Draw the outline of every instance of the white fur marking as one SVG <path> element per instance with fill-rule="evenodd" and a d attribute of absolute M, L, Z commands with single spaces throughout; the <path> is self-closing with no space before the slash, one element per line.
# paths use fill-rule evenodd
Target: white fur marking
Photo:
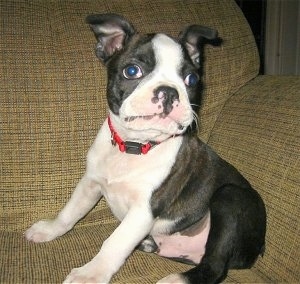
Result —
<path fill-rule="evenodd" d="M 163 34 L 157 34 L 152 41 L 155 54 L 157 62 L 156 70 L 161 73 L 166 75 L 170 75 L 174 73 L 178 76 L 177 72 L 178 72 L 183 60 L 181 46 L 169 37 Z"/>

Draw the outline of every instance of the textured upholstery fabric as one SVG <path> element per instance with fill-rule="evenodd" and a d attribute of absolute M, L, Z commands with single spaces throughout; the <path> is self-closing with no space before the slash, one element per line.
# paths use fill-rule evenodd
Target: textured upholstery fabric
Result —
<path fill-rule="evenodd" d="M 267 206 L 268 224 L 266 250 L 264 258 L 260 261 L 259 270 L 280 282 L 297 282 L 300 278 L 299 220 L 300 216 L 299 199 L 300 173 L 300 76 L 259 76 L 236 93 L 227 101 L 212 133 L 209 142 L 223 157 L 241 170 L 254 187 L 262 196 Z"/>
<path fill-rule="evenodd" d="M 234 2 L 227 0 L 176 1 L 124 0 L 75 0 L 0 0 L 0 245 L 0 283 L 60 283 L 70 270 L 87 262 L 97 253 L 103 241 L 118 224 L 103 201 L 69 233 L 57 240 L 44 244 L 32 244 L 24 241 L 23 231 L 38 219 L 54 217 L 66 202 L 85 169 L 85 155 L 107 113 L 105 94 L 106 80 L 105 68 L 98 62 L 93 51 L 95 40 L 84 20 L 86 14 L 98 12 L 112 12 L 124 14 L 142 32 L 166 32 L 174 36 L 184 27 L 190 24 L 197 23 L 217 28 L 225 43 L 220 47 L 206 47 L 203 101 L 200 118 L 200 135 L 241 170 L 266 199 L 269 214 L 268 245 L 265 257 L 259 260 L 252 270 L 231 271 L 226 281 L 237 282 L 258 282 L 295 281 L 299 275 L 299 247 L 296 238 L 299 233 L 299 192 L 299 126 L 299 78 L 260 77 L 250 82 L 258 73 L 258 56 L 253 37 L 245 19 Z M 136 251 L 114 279 L 112 283 L 153 283 L 168 273 L 187 270 L 188 266 Z M 283 105 L 276 106 L 283 98 L 288 98 Z M 273 120 L 267 120 L 269 112 Z M 258 116 L 253 117 L 259 109 Z M 283 116 L 291 109 L 291 113 Z"/>

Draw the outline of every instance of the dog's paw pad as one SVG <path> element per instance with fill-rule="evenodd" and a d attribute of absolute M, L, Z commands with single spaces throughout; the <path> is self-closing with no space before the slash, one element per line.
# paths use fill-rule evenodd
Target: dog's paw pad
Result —
<path fill-rule="evenodd" d="M 157 284 L 186 284 L 188 283 L 185 278 L 182 274 L 172 274 L 170 275 L 169 275 L 162 279 L 157 282 Z"/>

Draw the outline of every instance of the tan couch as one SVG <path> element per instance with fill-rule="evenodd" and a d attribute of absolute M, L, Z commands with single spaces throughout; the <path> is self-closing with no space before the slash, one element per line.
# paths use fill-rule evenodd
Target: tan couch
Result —
<path fill-rule="evenodd" d="M 85 169 L 85 155 L 107 113 L 105 94 L 106 77 L 105 69 L 94 56 L 95 38 L 84 21 L 86 15 L 95 12 L 114 12 L 124 14 L 142 32 L 163 31 L 175 36 L 187 24 L 197 23 L 217 28 L 224 41 L 223 47 L 207 47 L 204 79 L 205 85 L 200 120 L 200 136 L 212 146 L 218 153 L 237 167 L 261 194 L 267 206 L 268 224 L 265 255 L 249 270 L 231 271 L 226 281 L 239 283 L 252 282 L 300 282 L 299 216 L 300 154 L 300 78 L 293 76 L 258 76 L 259 60 L 253 36 L 245 19 L 234 1 L 224 0 L 179 1 L 160 0 L 107 0 L 70 1 L 64 0 L 0 0 L 0 158 L 1 162 L 0 223 L 0 283 L 60 283 L 72 268 L 83 265 L 97 253 L 103 241 L 118 224 L 103 201 L 69 233 L 57 240 L 43 244 L 33 244 L 24 240 L 23 233 L 26 228 L 39 219 L 53 217 L 66 202 Z M 111 283 L 153 283 L 171 272 L 187 270 L 189 266 L 181 264 L 149 254 L 134 252 L 122 269 L 113 279 Z"/>

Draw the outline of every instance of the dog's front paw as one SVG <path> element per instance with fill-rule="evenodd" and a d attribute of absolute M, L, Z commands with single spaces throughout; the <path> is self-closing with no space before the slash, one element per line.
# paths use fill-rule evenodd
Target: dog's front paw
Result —
<path fill-rule="evenodd" d="M 110 277 L 106 277 L 99 272 L 100 271 L 99 267 L 90 265 L 90 263 L 87 264 L 81 267 L 72 269 L 71 273 L 69 274 L 63 283 L 65 284 L 70 283 L 109 283 Z"/>
<path fill-rule="evenodd" d="M 158 281 L 157 284 L 187 284 L 189 283 L 182 274 L 171 274 Z"/>
<path fill-rule="evenodd" d="M 27 240 L 32 241 L 37 243 L 50 241 L 63 234 L 67 231 L 66 227 L 62 224 L 59 223 L 54 220 L 43 220 L 34 224 L 25 232 L 25 236 Z"/>

